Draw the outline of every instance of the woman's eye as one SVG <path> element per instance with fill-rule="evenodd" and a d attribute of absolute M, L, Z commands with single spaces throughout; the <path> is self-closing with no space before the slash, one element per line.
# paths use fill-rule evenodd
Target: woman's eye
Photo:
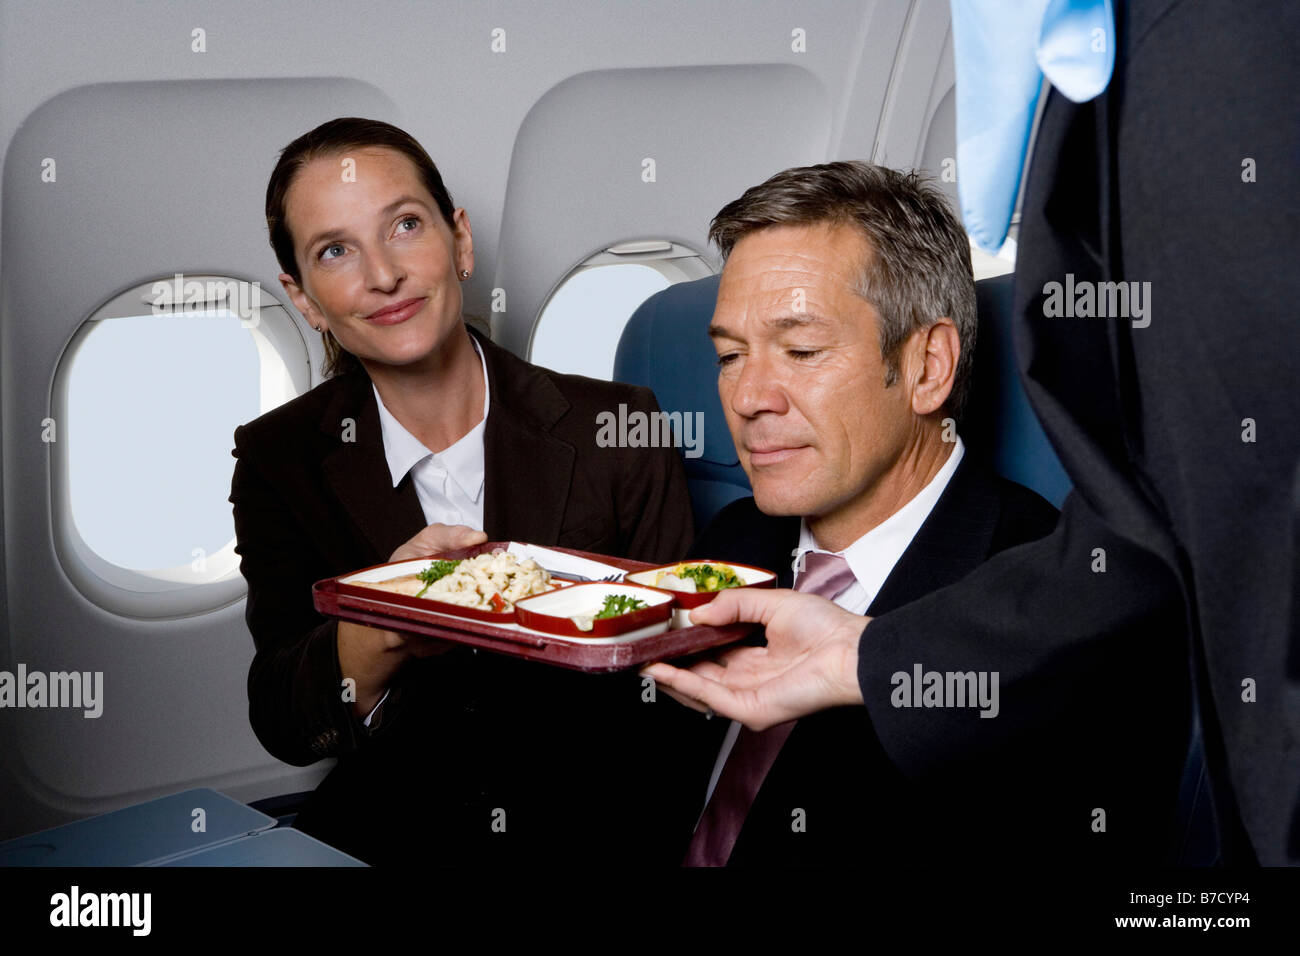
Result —
<path fill-rule="evenodd" d="M 398 232 L 409 232 L 420 225 L 420 219 L 416 216 L 412 215 L 403 218 L 398 224 Z M 412 224 L 411 228 L 402 228 L 408 223 Z"/>
<path fill-rule="evenodd" d="M 325 260 L 336 258 L 342 254 L 343 248 L 341 244 L 337 243 L 332 243 L 323 248 L 319 254 L 318 259 Z M 332 253 L 337 249 L 337 254 Z"/>

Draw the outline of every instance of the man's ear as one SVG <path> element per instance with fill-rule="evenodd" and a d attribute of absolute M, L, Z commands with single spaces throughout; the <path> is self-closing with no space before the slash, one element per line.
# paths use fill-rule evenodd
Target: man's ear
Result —
<path fill-rule="evenodd" d="M 947 317 L 940 317 L 928 329 L 917 333 L 919 338 L 916 353 L 919 374 L 912 389 L 912 408 L 915 414 L 922 416 L 933 414 L 942 408 L 952 391 L 961 348 L 959 336 L 953 321 Z"/>
<path fill-rule="evenodd" d="M 328 331 L 328 323 L 297 282 L 288 273 L 281 273 L 278 277 L 294 305 L 310 325 L 319 331 Z"/>

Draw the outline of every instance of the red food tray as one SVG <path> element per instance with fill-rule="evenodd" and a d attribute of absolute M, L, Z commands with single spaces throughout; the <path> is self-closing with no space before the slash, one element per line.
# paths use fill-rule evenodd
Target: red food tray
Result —
<path fill-rule="evenodd" d="M 339 580 L 368 569 L 360 569 L 313 584 L 314 607 L 323 614 L 365 625 L 423 635 L 513 656 L 586 672 L 611 672 L 681 657 L 740 640 L 758 628 L 752 623 L 740 623 L 719 627 L 700 626 L 672 629 L 660 634 L 624 642 L 602 644 L 512 628 L 415 606 L 416 600 L 393 594 L 398 601 L 387 600 L 382 592 L 358 586 L 339 584 Z M 551 549 L 613 565 L 627 571 L 645 570 L 658 565 L 567 548 L 555 547 Z M 489 542 L 428 557 L 459 560 L 509 546 L 509 542 Z"/>

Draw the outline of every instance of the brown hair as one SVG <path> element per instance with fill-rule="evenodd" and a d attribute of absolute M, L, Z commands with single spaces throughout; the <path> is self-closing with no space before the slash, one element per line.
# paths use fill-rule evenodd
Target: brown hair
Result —
<path fill-rule="evenodd" d="M 726 258 L 736 243 L 751 232 L 780 225 L 843 224 L 855 226 L 866 239 L 871 253 L 862 265 L 857 291 L 880 315 L 880 348 L 887 365 L 886 388 L 898 381 L 900 348 L 915 330 L 929 328 L 938 317 L 951 317 L 959 335 L 960 353 L 947 406 L 951 414 L 959 419 L 967 396 L 975 348 L 977 322 L 974 285 L 968 237 L 939 190 L 915 172 L 902 172 L 859 161 L 847 161 L 783 170 L 724 207 L 713 220 L 708 235 Z"/>
<path fill-rule="evenodd" d="M 383 147 L 395 150 L 412 161 L 422 182 L 435 201 L 444 220 L 454 229 L 454 204 L 436 166 L 423 147 L 409 134 L 397 127 L 381 121 L 346 116 L 329 121 L 295 139 L 282 150 L 267 187 L 265 209 L 270 242 L 282 270 L 301 285 L 301 276 L 286 218 L 285 203 L 286 195 L 298 171 L 317 158 L 369 147 Z M 329 378 L 361 367 L 359 360 L 341 347 L 331 333 L 325 332 L 322 337 L 327 359 L 322 373 Z"/>

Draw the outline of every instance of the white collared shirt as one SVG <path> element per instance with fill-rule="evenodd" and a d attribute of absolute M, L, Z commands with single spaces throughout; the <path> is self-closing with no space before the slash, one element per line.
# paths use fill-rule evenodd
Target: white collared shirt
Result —
<path fill-rule="evenodd" d="M 438 453 L 431 452 L 389 412 L 372 383 L 379 414 L 385 456 L 394 488 L 410 471 L 427 524 L 465 525 L 478 530 L 483 530 L 483 489 L 485 477 L 484 436 L 490 401 L 490 389 L 484 356 L 481 348 L 472 335 L 471 339 L 481 364 L 484 386 L 482 417 L 478 424 L 452 445 Z M 388 697 L 386 689 L 380 700 L 362 722 L 368 728 L 375 713 Z"/>
<path fill-rule="evenodd" d="M 854 614 L 864 615 L 897 562 L 906 550 L 948 485 L 964 454 L 964 445 L 959 435 L 946 462 L 922 490 L 891 516 L 837 554 L 845 558 L 855 578 L 854 583 L 835 598 L 833 603 Z M 732 721 L 723 742 L 711 776 L 705 801 L 707 805 L 742 726 L 739 721 Z M 806 522 L 802 520 L 794 567 L 802 567 L 804 554 L 814 551 L 829 553 L 818 547 Z"/>
<path fill-rule="evenodd" d="M 394 488 L 410 471 L 427 524 L 465 525 L 478 530 L 483 530 L 483 492 L 485 472 L 484 436 L 490 401 L 490 392 L 485 360 L 478 343 L 471 338 L 483 369 L 484 392 L 482 418 L 471 430 L 449 447 L 436 453 L 430 451 L 398 421 L 384 405 L 372 382 L 378 408 L 385 454 Z"/>
<path fill-rule="evenodd" d="M 901 508 L 879 525 L 869 531 L 838 554 L 846 559 L 855 577 L 855 582 L 833 600 L 835 604 L 855 614 L 865 614 L 897 562 L 906 550 L 946 488 L 964 454 L 964 444 L 958 436 L 948 459 L 926 486 Z M 814 551 L 829 553 L 817 546 L 806 520 L 802 520 L 795 567 L 801 567 L 803 555 Z"/>

